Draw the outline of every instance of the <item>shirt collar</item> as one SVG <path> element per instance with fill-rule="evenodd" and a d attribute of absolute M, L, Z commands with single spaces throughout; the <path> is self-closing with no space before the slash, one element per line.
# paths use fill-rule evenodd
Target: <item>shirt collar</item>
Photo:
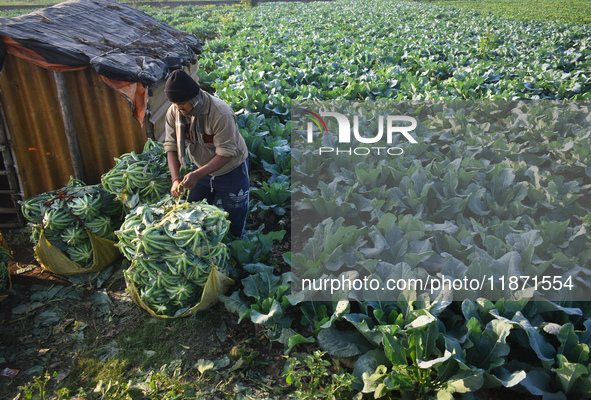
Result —
<path fill-rule="evenodd" d="M 197 96 L 196 96 L 190 100 L 191 104 L 192 104 L 193 108 L 189 114 L 187 115 L 190 116 L 195 116 L 202 113 L 201 110 L 203 102 L 202 96 L 201 95 L 201 91 L 200 91 Z"/>
<path fill-rule="evenodd" d="M 193 104 L 193 110 L 189 114 L 190 116 L 194 116 L 207 114 L 210 112 L 211 104 L 210 95 L 202 90 L 200 90 L 199 94 L 193 99 L 190 101 L 196 101 Z"/>

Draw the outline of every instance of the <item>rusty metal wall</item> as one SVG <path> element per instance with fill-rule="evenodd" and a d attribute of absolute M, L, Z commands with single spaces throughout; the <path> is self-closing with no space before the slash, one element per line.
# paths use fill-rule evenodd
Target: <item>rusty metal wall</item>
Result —
<path fill-rule="evenodd" d="M 53 72 L 8 55 L 0 77 L 0 103 L 4 111 L 8 135 L 11 143 L 22 190 L 25 199 L 37 194 L 65 186 L 73 172 Z M 129 103 L 121 96 L 107 86 L 91 67 L 80 71 L 66 72 L 66 80 L 71 102 L 88 184 L 99 183 L 102 175 L 115 165 L 114 158 L 131 151 L 141 152 L 146 140 L 145 130 L 133 117 Z"/>

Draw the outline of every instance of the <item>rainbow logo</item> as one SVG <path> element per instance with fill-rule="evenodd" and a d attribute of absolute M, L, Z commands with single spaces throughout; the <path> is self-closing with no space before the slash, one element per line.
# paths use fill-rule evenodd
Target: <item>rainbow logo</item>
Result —
<path fill-rule="evenodd" d="M 322 131 L 321 123 L 324 128 L 325 132 L 328 134 L 328 130 L 326 125 L 323 119 L 317 114 L 313 112 L 303 109 L 303 112 L 307 113 L 311 115 L 317 119 L 312 118 L 313 122 L 317 125 L 320 131 Z"/>

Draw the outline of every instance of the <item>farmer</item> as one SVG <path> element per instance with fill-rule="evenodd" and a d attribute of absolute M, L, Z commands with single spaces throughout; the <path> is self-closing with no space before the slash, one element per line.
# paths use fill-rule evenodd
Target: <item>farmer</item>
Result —
<path fill-rule="evenodd" d="M 242 236 L 244 232 L 249 202 L 248 150 L 244 140 L 239 131 L 234 113 L 230 106 L 223 101 L 203 91 L 190 75 L 181 70 L 175 70 L 169 76 L 165 85 L 165 94 L 172 104 L 167 111 L 166 118 L 164 148 L 167 153 L 167 159 L 172 178 L 171 196 L 178 198 L 185 190 L 189 190 L 188 201 L 193 202 L 206 199 L 209 204 L 215 204 L 216 196 L 220 198 L 224 209 L 229 215 L 230 224 L 229 233 L 237 238 Z M 185 153 L 186 146 L 193 167 L 191 172 L 181 177 L 181 166 L 186 166 Z"/>

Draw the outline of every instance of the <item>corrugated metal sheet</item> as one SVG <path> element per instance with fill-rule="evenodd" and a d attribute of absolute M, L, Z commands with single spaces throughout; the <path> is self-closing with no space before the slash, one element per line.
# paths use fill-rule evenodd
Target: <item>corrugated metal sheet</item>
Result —
<path fill-rule="evenodd" d="M 165 131 L 164 132 L 166 112 L 171 103 L 167 99 L 164 91 L 165 81 L 161 81 L 150 88 L 149 94 L 150 94 L 148 102 L 149 120 L 153 124 L 154 136 L 155 140 L 162 142 L 164 141 Z"/>
<path fill-rule="evenodd" d="M 0 156 L 1 160 L 0 165 L 0 228 L 9 228 L 22 226 L 26 223 L 23 216 L 19 211 L 20 207 L 18 203 L 22 198 L 20 186 L 15 168 L 14 158 L 11 147 L 9 146 L 5 126 L 6 126 L 3 111 L 0 106 Z"/>
<path fill-rule="evenodd" d="M 8 134 L 12 144 L 24 197 L 28 198 L 39 193 L 63 187 L 73 173 L 53 72 L 8 55 L 0 79 L 0 100 L 5 113 Z M 88 184 L 100 183 L 100 176 L 114 166 L 114 158 L 129 151 L 141 151 L 146 140 L 144 129 L 133 117 L 128 102 L 104 83 L 92 67 L 81 71 L 66 72 L 66 80 L 71 99 L 73 112 Z"/>
<path fill-rule="evenodd" d="M 150 112 L 149 117 L 150 122 L 154 125 L 154 136 L 156 140 L 163 142 L 165 134 L 165 119 L 166 113 L 171 103 L 167 98 L 164 91 L 165 81 L 161 80 L 150 88 L 150 96 L 148 102 L 148 107 Z M 192 65 L 185 71 L 188 73 L 198 82 L 199 81 L 198 74 L 198 63 Z"/>
<path fill-rule="evenodd" d="M 141 152 L 147 139 L 144 130 L 138 121 L 133 117 L 130 104 L 120 95 L 106 85 L 92 68 L 88 68 L 78 73 L 67 73 L 69 90 L 72 101 L 72 109 L 75 119 L 81 150 L 84 160 L 85 170 L 89 183 L 98 183 L 102 175 L 115 165 L 114 158 L 131 151 Z"/>

